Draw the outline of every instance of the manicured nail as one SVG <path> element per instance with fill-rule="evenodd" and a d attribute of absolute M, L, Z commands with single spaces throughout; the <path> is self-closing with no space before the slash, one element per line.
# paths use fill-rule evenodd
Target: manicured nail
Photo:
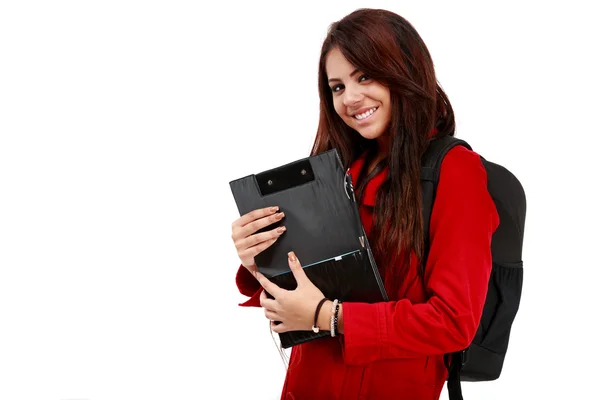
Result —
<path fill-rule="evenodd" d="M 281 234 L 286 231 L 286 227 L 284 226 L 277 228 L 277 232 Z"/>
<path fill-rule="evenodd" d="M 293 251 L 288 253 L 288 257 L 290 261 L 295 262 L 297 261 L 297 259 L 294 252 Z"/>
<path fill-rule="evenodd" d="M 278 211 L 279 207 L 278 206 L 274 206 L 270 208 L 270 212 L 274 213 L 274 212 Z"/>

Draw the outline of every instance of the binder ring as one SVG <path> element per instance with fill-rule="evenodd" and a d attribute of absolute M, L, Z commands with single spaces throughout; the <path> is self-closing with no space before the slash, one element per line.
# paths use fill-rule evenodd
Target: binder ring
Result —
<path fill-rule="evenodd" d="M 350 168 L 347 169 L 344 181 L 344 191 L 346 194 L 349 200 L 352 200 L 348 191 L 348 187 L 349 183 L 348 184 L 348 179 Z M 350 185 L 350 190 L 354 190 L 352 188 L 351 182 Z"/>

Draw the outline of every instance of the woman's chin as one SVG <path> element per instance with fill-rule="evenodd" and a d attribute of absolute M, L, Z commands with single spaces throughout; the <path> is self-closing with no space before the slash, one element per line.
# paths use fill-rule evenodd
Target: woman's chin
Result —
<path fill-rule="evenodd" d="M 382 136 L 382 132 L 372 129 L 361 129 L 356 131 L 364 138 L 369 140 L 373 140 L 378 138 Z"/>

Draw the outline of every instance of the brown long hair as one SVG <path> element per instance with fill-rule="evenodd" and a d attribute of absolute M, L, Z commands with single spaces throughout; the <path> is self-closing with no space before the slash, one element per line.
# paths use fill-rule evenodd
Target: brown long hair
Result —
<path fill-rule="evenodd" d="M 358 199 L 362 198 L 366 182 L 387 166 L 389 170 L 388 176 L 379 188 L 376 198 L 372 230 L 369 236 L 376 262 L 383 271 L 386 288 L 391 298 L 395 298 L 404 278 L 408 276 L 411 252 L 414 252 L 419 262 L 418 276 L 424 284 L 424 236 L 421 206 L 420 163 L 421 157 L 432 137 L 431 132 L 437 127 L 436 137 L 454 134 L 455 126 L 454 114 L 449 100 L 437 81 L 431 56 L 425 44 L 413 26 L 403 17 L 385 10 L 359 9 L 331 25 L 322 47 L 319 65 L 318 82 L 320 101 L 320 117 L 317 134 L 311 152 L 312 156 L 336 147 L 346 168 L 362 153 L 366 152 L 365 166 L 373 160 L 378 150 L 377 140 L 368 140 L 346 125 L 334 110 L 332 94 L 325 68 L 326 57 L 330 50 L 338 48 L 348 61 L 363 73 L 390 89 L 392 114 L 388 131 L 390 136 L 388 156 L 366 177 L 364 168 L 358 179 L 356 190 Z"/>

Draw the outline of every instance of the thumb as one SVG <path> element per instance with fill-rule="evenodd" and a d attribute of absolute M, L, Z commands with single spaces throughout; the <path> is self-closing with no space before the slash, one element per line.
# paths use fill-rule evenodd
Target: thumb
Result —
<path fill-rule="evenodd" d="M 297 282 L 298 286 L 303 285 L 308 279 L 305 272 L 302 267 L 294 252 L 293 251 L 288 253 L 288 260 L 290 268 Z"/>

